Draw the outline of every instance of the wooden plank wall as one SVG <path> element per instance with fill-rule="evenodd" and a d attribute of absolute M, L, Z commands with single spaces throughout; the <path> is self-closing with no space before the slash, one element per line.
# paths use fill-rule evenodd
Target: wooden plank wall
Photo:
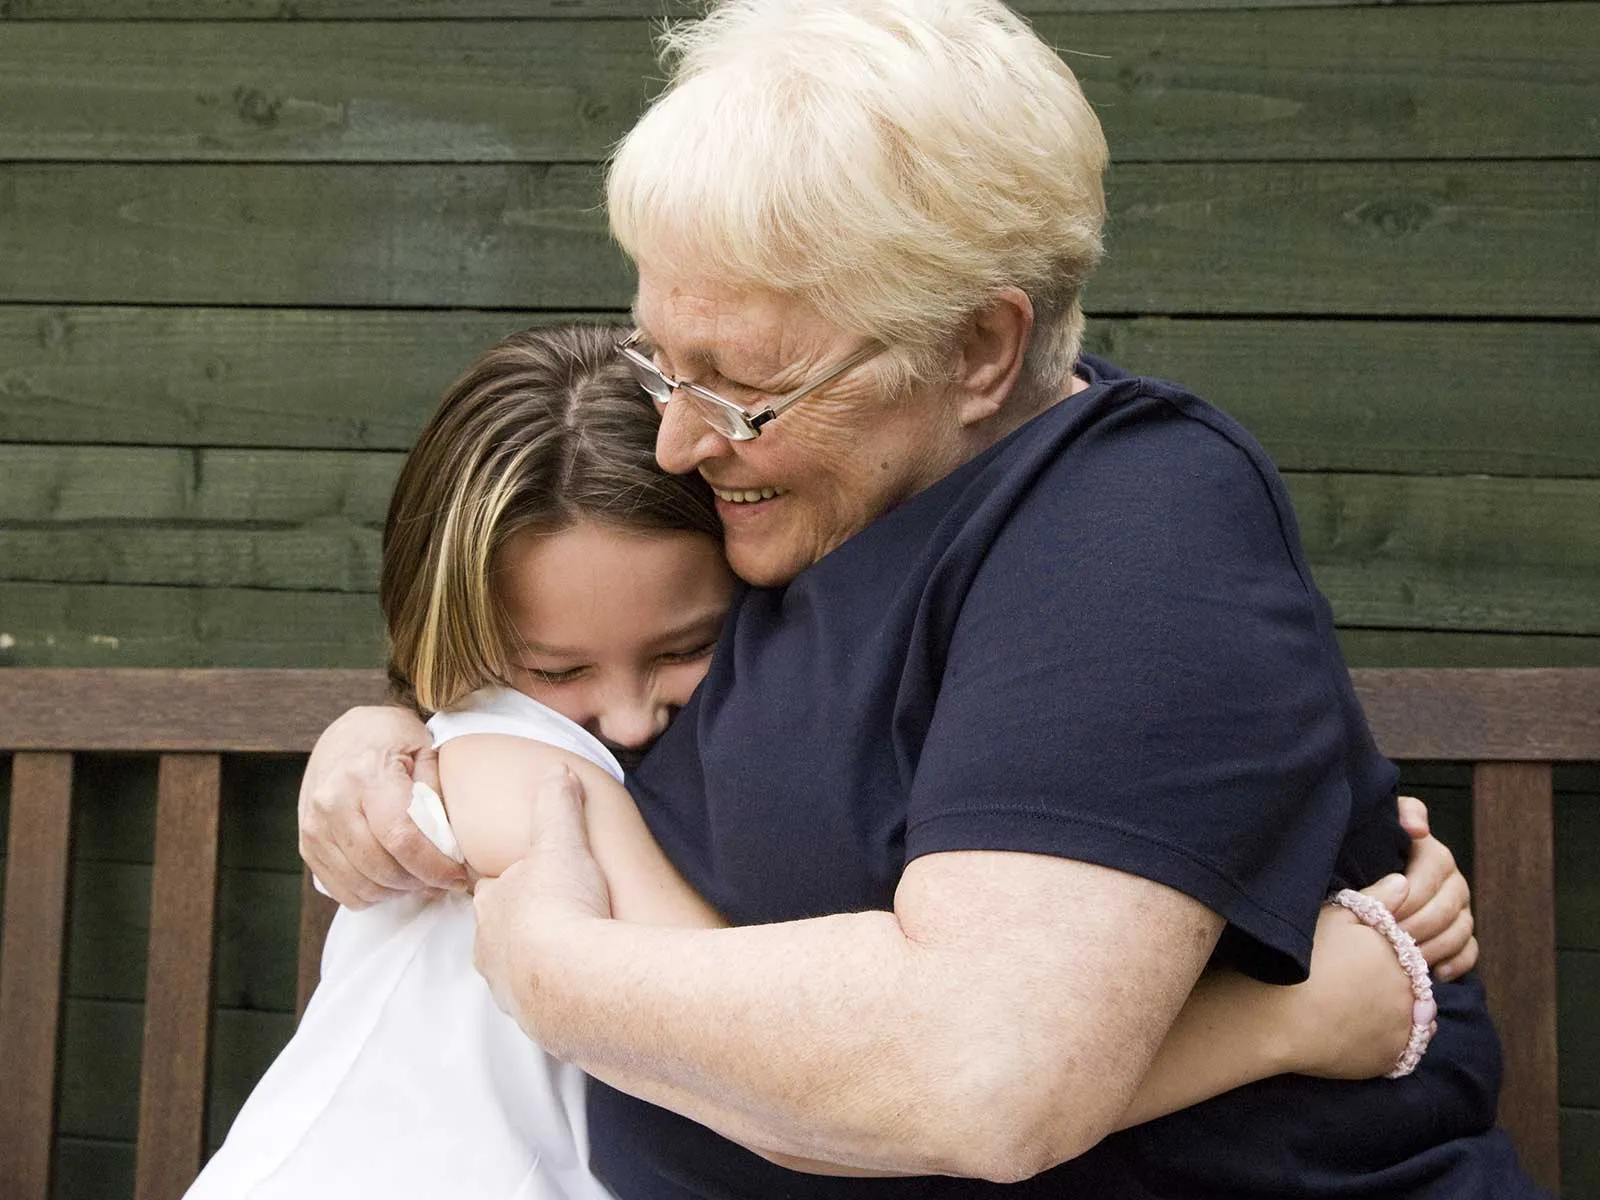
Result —
<path fill-rule="evenodd" d="M 0 0 L 0 665 L 375 665 L 380 650 L 374 591 L 380 520 L 400 456 L 443 384 L 486 341 L 529 322 L 620 311 L 631 283 L 598 214 L 598 162 L 655 86 L 648 34 L 660 0 Z M 1037 0 L 1024 6 L 1082 76 L 1113 143 L 1109 256 L 1089 295 L 1092 346 L 1137 369 L 1182 379 L 1246 421 L 1286 470 L 1319 579 L 1333 601 L 1352 663 L 1363 665 L 1600 665 L 1600 6 L 1573 2 L 1368 5 L 1329 0 Z M 129 1196 L 154 806 L 154 762 L 90 758 L 79 773 L 57 1193 L 64 1198 Z M 213 1144 L 293 1021 L 294 760 L 225 764 L 216 1061 L 208 1135 Z M 1600 852 L 1600 772 L 1559 773 L 1558 904 L 1566 1196 L 1600 1197 L 1600 885 L 1587 867 Z M 1409 771 L 1462 841 L 1465 779 L 1452 768 Z"/>

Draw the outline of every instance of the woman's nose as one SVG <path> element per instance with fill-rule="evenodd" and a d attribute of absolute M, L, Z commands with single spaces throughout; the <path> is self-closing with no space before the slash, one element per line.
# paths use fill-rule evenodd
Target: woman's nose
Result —
<path fill-rule="evenodd" d="M 691 404 L 680 398 L 673 401 L 656 404 L 661 416 L 656 445 L 656 455 L 659 467 L 670 474 L 686 474 L 697 469 L 704 462 L 726 452 L 728 443 L 705 423 L 694 411 Z"/>

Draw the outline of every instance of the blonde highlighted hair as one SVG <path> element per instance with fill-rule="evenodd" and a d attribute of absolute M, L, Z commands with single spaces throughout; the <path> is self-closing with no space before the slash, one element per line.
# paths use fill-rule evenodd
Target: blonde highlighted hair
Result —
<path fill-rule="evenodd" d="M 998 289 L 1014 285 L 1029 294 L 1037 319 L 1023 377 L 1034 388 L 1056 388 L 1068 379 L 1082 336 L 1081 288 L 1101 255 L 1106 147 L 1099 123 L 1070 70 L 1021 18 L 996 0 L 722 0 L 701 21 L 678 24 L 661 41 L 670 85 L 619 145 L 610 167 L 606 195 L 613 234 L 635 262 L 695 270 L 801 298 L 840 327 L 890 345 L 906 381 L 936 378 L 946 370 L 950 338 Z"/>
<path fill-rule="evenodd" d="M 624 331 L 595 325 L 535 328 L 513 335 L 483 354 L 447 392 L 420 435 L 397 480 L 385 525 L 379 593 L 388 633 L 390 678 L 398 695 L 425 713 L 445 708 L 476 688 L 506 678 L 513 635 L 493 586 L 497 555 L 510 537 L 527 530 L 554 533 L 587 519 L 645 531 L 693 531 L 721 539 L 712 496 L 698 476 L 668 476 L 654 461 L 657 417 L 649 400 L 613 351 Z"/>

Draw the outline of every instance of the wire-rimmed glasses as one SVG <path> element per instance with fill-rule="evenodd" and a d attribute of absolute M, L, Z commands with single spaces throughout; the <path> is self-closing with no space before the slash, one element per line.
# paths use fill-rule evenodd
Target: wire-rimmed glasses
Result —
<path fill-rule="evenodd" d="M 678 391 L 690 400 L 693 411 L 718 434 L 733 441 L 745 441 L 757 438 L 762 427 L 807 396 L 885 349 L 881 343 L 873 342 L 828 370 L 824 374 L 753 413 L 703 386 L 669 376 L 637 348 L 643 338 L 642 331 L 636 330 L 616 347 L 640 385 L 660 404 L 670 403 Z"/>

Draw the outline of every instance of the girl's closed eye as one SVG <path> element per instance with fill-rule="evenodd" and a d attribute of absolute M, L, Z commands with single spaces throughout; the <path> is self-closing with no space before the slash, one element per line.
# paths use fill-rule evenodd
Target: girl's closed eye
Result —
<path fill-rule="evenodd" d="M 581 677 L 589 668 L 582 666 L 578 666 L 555 670 L 533 666 L 525 666 L 523 669 L 531 674 L 542 683 L 549 685 L 557 685 L 572 682 Z"/>
<path fill-rule="evenodd" d="M 683 663 L 698 661 L 710 657 L 715 648 L 715 639 L 687 650 L 670 652 L 661 655 L 661 661 L 672 664 Z"/>

